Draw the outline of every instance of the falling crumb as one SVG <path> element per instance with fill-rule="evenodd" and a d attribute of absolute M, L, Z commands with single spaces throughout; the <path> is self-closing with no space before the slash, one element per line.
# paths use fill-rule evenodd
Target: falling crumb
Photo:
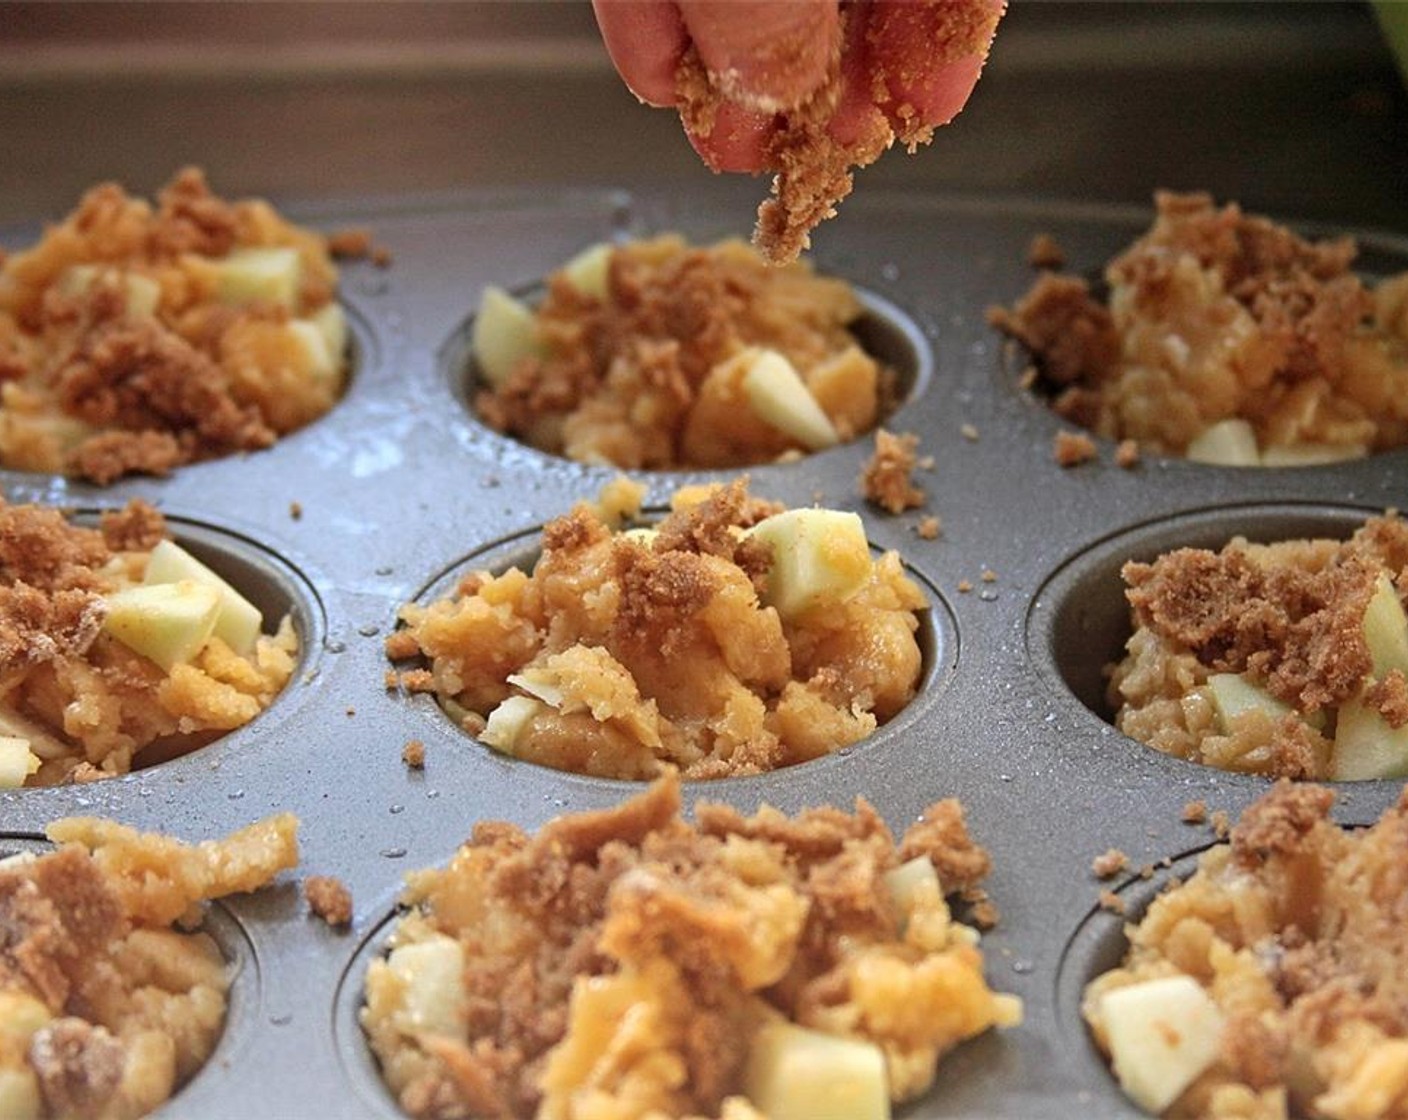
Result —
<path fill-rule="evenodd" d="M 1089 436 L 1083 433 L 1063 430 L 1057 433 L 1054 440 L 1053 451 L 1056 463 L 1065 469 L 1096 459 L 1098 455 L 1096 444 Z"/>
<path fill-rule="evenodd" d="M 1115 455 L 1116 464 L 1123 469 L 1132 469 L 1140 462 L 1140 454 L 1137 442 L 1131 439 L 1125 439 L 1118 444 Z"/>
<path fill-rule="evenodd" d="M 1155 867 L 1151 864 L 1143 864 L 1139 870 L 1139 877 L 1144 880 L 1149 880 L 1153 878 Z"/>
<path fill-rule="evenodd" d="M 1123 915 L 1126 909 L 1124 900 L 1114 892 L 1109 890 L 1102 890 L 1099 895 L 1099 904 L 1102 909 L 1114 914 Z"/>
<path fill-rule="evenodd" d="M 981 581 L 985 583 L 992 583 L 996 582 L 998 578 L 997 573 L 990 569 L 984 569 L 980 576 Z"/>
<path fill-rule="evenodd" d="M 333 232 L 328 239 L 328 247 L 331 254 L 338 259 L 359 259 L 367 257 L 372 250 L 373 242 L 370 229 L 356 227 Z"/>
<path fill-rule="evenodd" d="M 351 892 L 341 880 L 333 876 L 323 876 L 313 875 L 304 880 L 304 894 L 311 912 L 331 926 L 347 926 L 351 923 L 353 912 L 353 902 Z"/>
<path fill-rule="evenodd" d="M 1061 268 L 1065 262 L 1065 253 L 1056 240 L 1049 234 L 1039 233 L 1031 241 L 1028 252 L 1028 261 L 1033 268 Z"/>
<path fill-rule="evenodd" d="M 933 455 L 925 455 L 920 457 L 917 463 L 918 468 L 927 472 L 935 470 L 936 460 Z"/>
<path fill-rule="evenodd" d="M 1231 826 L 1229 815 L 1225 810 L 1217 810 L 1211 814 L 1211 825 L 1214 832 L 1219 838 L 1224 839 L 1229 835 Z"/>
<path fill-rule="evenodd" d="M 1124 852 L 1116 848 L 1111 848 L 1101 855 L 1095 858 L 1092 864 L 1092 871 L 1099 879 L 1108 879 L 1118 874 L 1128 866 L 1128 857 Z"/>
<path fill-rule="evenodd" d="M 875 452 L 863 468 L 861 485 L 863 497 L 894 515 L 907 509 L 921 507 L 925 501 L 925 493 L 914 485 L 910 476 L 916 464 L 917 436 L 909 433 L 897 435 L 878 428 L 875 434 Z"/>
<path fill-rule="evenodd" d="M 402 760 L 407 767 L 418 770 L 423 769 L 425 764 L 425 747 L 423 742 L 417 739 L 413 739 L 406 742 L 402 752 Z"/>
<path fill-rule="evenodd" d="M 979 432 L 976 426 L 970 423 L 966 423 L 961 426 L 960 431 L 963 438 L 971 442 L 976 442 L 979 438 Z"/>
<path fill-rule="evenodd" d="M 354 707 L 349 706 L 344 713 L 349 717 L 355 717 L 356 711 Z"/>
<path fill-rule="evenodd" d="M 915 531 L 918 537 L 925 540 L 933 540 L 938 538 L 941 530 L 941 522 L 937 516 L 926 516 L 916 524 Z"/>
<path fill-rule="evenodd" d="M 966 579 L 963 579 L 958 582 L 957 589 L 960 593 L 968 593 L 972 591 L 974 586 L 972 582 Z"/>
<path fill-rule="evenodd" d="M 300 520 L 303 514 L 303 509 L 302 504 L 296 501 L 291 501 L 289 507 L 289 515 L 294 520 Z"/>
<path fill-rule="evenodd" d="M 1181 820 L 1187 824 L 1202 824 L 1207 820 L 1208 814 L 1206 803 L 1201 800 L 1191 800 L 1184 805 L 1181 814 Z"/>

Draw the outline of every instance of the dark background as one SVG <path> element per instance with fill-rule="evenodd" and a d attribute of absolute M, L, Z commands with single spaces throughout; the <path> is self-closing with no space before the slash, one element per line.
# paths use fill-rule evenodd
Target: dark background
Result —
<path fill-rule="evenodd" d="M 710 175 L 691 152 L 672 113 L 640 107 L 611 71 L 586 0 L 462 3 L 0 4 L 0 224 L 57 217 L 93 182 L 111 177 L 145 193 L 187 162 L 202 164 L 221 194 L 265 193 L 283 200 L 397 195 L 511 184 L 673 184 L 707 190 Z M 859 184 L 1146 204 L 1154 187 L 1202 188 L 1284 218 L 1408 231 L 1408 97 L 1370 8 L 1356 3 L 1073 3 L 1016 0 L 1001 28 L 985 77 L 965 113 L 914 159 L 892 152 Z"/>

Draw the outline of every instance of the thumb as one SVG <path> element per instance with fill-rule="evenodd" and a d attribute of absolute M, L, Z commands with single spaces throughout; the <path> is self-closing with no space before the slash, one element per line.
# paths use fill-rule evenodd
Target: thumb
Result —
<path fill-rule="evenodd" d="M 690 36 L 713 83 L 723 97 L 755 111 L 776 112 L 795 108 L 823 84 L 841 43 L 837 0 L 679 0 L 679 9 Z"/>

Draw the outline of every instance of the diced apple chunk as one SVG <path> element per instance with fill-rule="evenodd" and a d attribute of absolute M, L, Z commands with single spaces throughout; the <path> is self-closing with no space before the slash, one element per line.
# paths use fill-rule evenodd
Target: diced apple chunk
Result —
<path fill-rule="evenodd" d="M 152 550 L 144 576 L 145 585 L 170 584 L 185 580 L 191 580 L 214 589 L 219 595 L 219 611 L 213 632 L 237 653 L 245 656 L 253 650 L 262 629 L 263 620 L 259 609 L 219 575 L 174 542 L 164 539 Z"/>
<path fill-rule="evenodd" d="M 1261 465 L 1268 467 L 1297 467 L 1323 465 L 1359 459 L 1367 456 L 1367 448 L 1361 445 L 1336 445 L 1307 443 L 1284 446 L 1269 446 L 1262 452 Z"/>
<path fill-rule="evenodd" d="M 937 872 L 930 858 L 926 856 L 918 856 L 884 874 L 884 882 L 896 910 L 905 924 L 920 900 L 931 893 L 935 897 L 941 898 L 943 893 Z"/>
<path fill-rule="evenodd" d="M 762 348 L 747 352 L 748 367 L 741 380 L 743 392 L 753 411 L 763 421 L 799 442 L 809 450 L 815 451 L 834 446 L 840 439 L 835 427 L 810 392 L 791 362 L 780 352 Z"/>
<path fill-rule="evenodd" d="M 301 259 L 296 249 L 289 247 L 260 247 L 236 250 L 215 263 L 216 295 L 221 302 L 237 305 L 259 302 L 265 302 L 292 309 L 298 304 L 302 275 Z"/>
<path fill-rule="evenodd" d="M 1408 675 L 1408 619 L 1394 584 L 1386 573 L 1380 572 L 1364 618 L 1364 635 L 1373 660 L 1373 674 L 1381 680 L 1394 668 Z"/>
<path fill-rule="evenodd" d="M 30 1068 L 26 1066 L 18 1069 L 0 1069 L 0 1116 L 7 1120 L 40 1120 L 45 1114 L 45 1106 L 37 1078 Z"/>
<path fill-rule="evenodd" d="M 1294 709 L 1242 675 L 1229 673 L 1210 674 L 1207 682 L 1208 693 L 1217 712 L 1224 732 L 1230 732 L 1232 720 L 1250 710 L 1261 709 L 1272 719 L 1279 720 L 1294 713 Z"/>
<path fill-rule="evenodd" d="M 525 696 L 509 696 L 489 713 L 486 726 L 479 736 L 480 740 L 495 749 L 507 754 L 512 754 L 519 739 L 537 715 L 548 710 L 548 706 L 536 698 Z"/>
<path fill-rule="evenodd" d="M 33 753 L 28 739 L 10 736 L 0 736 L 0 789 L 22 787 L 27 778 L 39 769 L 40 759 Z"/>
<path fill-rule="evenodd" d="M 759 1030 L 752 1045 L 744 1075 L 745 1093 L 751 1103 L 771 1120 L 888 1120 L 890 1111 L 884 1054 L 875 1044 L 839 1037 L 773 1020 Z"/>
<path fill-rule="evenodd" d="M 209 640 L 214 631 L 222 598 L 213 587 L 189 579 L 176 582 L 145 585 L 123 589 L 106 596 L 107 613 L 103 627 L 115 638 L 169 672 L 173 665 L 191 661 Z"/>
<path fill-rule="evenodd" d="M 527 668 L 522 673 L 510 674 L 506 681 L 551 707 L 560 708 L 564 695 L 555 680 L 555 675 L 541 668 Z"/>
<path fill-rule="evenodd" d="M 772 564 L 767 575 L 763 599 L 785 619 L 793 619 L 818 606 L 843 601 L 857 591 L 870 577 L 873 566 L 863 524 L 859 516 L 851 512 L 817 509 L 795 509 L 768 517 L 751 528 L 747 534 L 773 546 Z"/>
<path fill-rule="evenodd" d="M 1114 1073 L 1125 1091 L 1135 1103 L 1153 1114 L 1161 1113 L 1217 1059 L 1223 1022 L 1222 1014 L 1207 992 L 1190 976 L 1177 974 L 1110 990 L 1101 1000 L 1101 1011 L 1110 1047 Z"/>
<path fill-rule="evenodd" d="M 336 364 L 340 367 L 347 350 L 349 335 L 346 314 L 342 306 L 337 301 L 331 301 L 305 320 L 314 324 L 322 334 L 329 353 Z"/>
<path fill-rule="evenodd" d="M 126 310 L 130 316 L 149 317 L 154 314 L 160 302 L 161 290 L 159 283 L 151 277 L 92 264 L 82 264 L 70 267 L 63 275 L 59 283 L 59 289 L 64 295 L 75 296 L 84 295 L 100 277 L 109 274 L 115 275 L 125 297 Z"/>
<path fill-rule="evenodd" d="M 531 357 L 542 357 L 545 351 L 532 311 L 523 303 L 500 288 L 490 285 L 484 289 L 472 327 L 472 345 L 475 358 L 483 378 L 494 387 L 501 386 L 521 361 Z"/>
<path fill-rule="evenodd" d="M 37 1031 L 51 1021 L 53 1017 L 46 1005 L 35 997 L 21 991 L 8 990 L 0 992 L 0 1042 L 10 1041 L 25 1046 Z M 4 1112 L 0 1110 L 0 1116 L 5 1116 Z M 5 1048 L 0 1045 L 0 1053 Z"/>
<path fill-rule="evenodd" d="M 1245 420 L 1233 418 L 1216 422 L 1205 429 L 1187 445 L 1185 454 L 1188 459 L 1212 465 L 1245 467 L 1259 466 L 1260 460 L 1255 432 L 1250 423 Z"/>
<path fill-rule="evenodd" d="M 613 248 L 610 243 L 599 243 L 582 250 L 562 267 L 561 272 L 578 292 L 603 301 L 608 297 L 609 269 Z"/>
<path fill-rule="evenodd" d="M 426 1033 L 451 1037 L 463 1037 L 466 1027 L 466 1001 L 463 978 L 464 968 L 464 951 L 458 940 L 443 935 L 397 947 L 389 955 L 387 963 L 390 972 L 404 985 L 399 1027 L 407 1033 Z"/>
<path fill-rule="evenodd" d="M 1352 781 L 1408 777 L 1408 725 L 1395 729 L 1373 708 L 1357 698 L 1352 698 L 1338 708 L 1331 778 L 1338 781 Z"/>

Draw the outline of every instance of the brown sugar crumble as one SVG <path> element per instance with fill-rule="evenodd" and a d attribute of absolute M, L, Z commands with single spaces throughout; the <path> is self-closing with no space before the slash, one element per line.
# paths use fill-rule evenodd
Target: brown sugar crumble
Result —
<path fill-rule="evenodd" d="M 1165 1116 L 1205 1116 L 1218 1120 L 1254 1116 L 1396 1117 L 1408 1106 L 1408 1081 L 1394 1073 L 1408 1033 L 1408 929 L 1401 917 L 1408 902 L 1408 880 L 1402 873 L 1402 853 L 1408 840 L 1408 797 L 1400 796 L 1369 829 L 1341 829 L 1328 816 L 1335 794 L 1322 788 L 1281 781 L 1244 812 L 1230 839 L 1204 852 L 1192 877 L 1159 895 L 1128 932 L 1129 951 L 1121 966 L 1097 978 L 1087 987 L 1082 1010 L 1099 1047 L 1107 1052 L 1120 1041 L 1105 1010 L 1107 998 L 1116 990 L 1177 976 L 1198 985 L 1211 1003 L 1202 1026 L 1218 1041 L 1199 1065 L 1188 1070 L 1182 1093 L 1169 1103 Z"/>
<path fill-rule="evenodd" d="M 1183 806 L 1180 816 L 1181 821 L 1186 824 L 1195 825 L 1206 823 L 1208 817 L 1208 810 L 1205 802 L 1201 800 L 1191 800 Z"/>
<path fill-rule="evenodd" d="M 350 891 L 341 880 L 333 876 L 312 875 L 304 878 L 303 889 L 310 911 L 331 927 L 349 927 L 353 917 L 353 899 Z"/>
<path fill-rule="evenodd" d="M 426 749 L 423 741 L 417 739 L 407 740 L 402 751 L 402 761 L 410 769 L 419 770 L 424 768 L 426 759 Z"/>
<path fill-rule="evenodd" d="M 0 1106 L 8 1118 L 85 1117 L 131 1120 L 155 1111 L 199 1071 L 212 1053 L 223 1029 L 232 974 L 214 938 L 199 929 L 207 900 L 259 889 L 297 862 L 296 819 L 287 814 L 263 820 L 225 838 L 193 845 L 96 818 L 65 818 L 45 830 L 58 849 L 41 855 L 23 854 L 0 861 Z"/>
<path fill-rule="evenodd" d="M 303 513 L 303 508 L 302 504 L 296 501 L 291 501 L 289 507 L 289 514 L 291 519 L 296 520 L 301 520 Z"/>
<path fill-rule="evenodd" d="M 1098 298 L 1082 276 L 1045 272 L 1011 309 L 992 309 L 988 321 L 1026 347 L 1039 371 L 1039 385 L 1061 417 L 1110 440 L 1133 440 L 1146 451 L 1236 466 L 1282 466 L 1354 458 L 1408 443 L 1408 397 L 1395 389 L 1408 375 L 1408 272 L 1368 286 L 1352 268 L 1357 246 L 1348 238 L 1313 241 L 1231 204 L 1218 208 L 1207 194 L 1158 192 L 1152 228 L 1104 267 L 1108 298 Z"/>
<path fill-rule="evenodd" d="M 175 593 L 191 558 L 168 538 L 166 520 L 154 507 L 138 499 L 102 515 L 96 528 L 72 523 L 58 510 L 41 505 L 9 504 L 0 496 L 0 726 L 6 746 L 0 785 L 49 786 L 126 774 L 151 759 L 187 753 L 252 720 L 286 687 L 295 667 L 300 642 L 289 616 L 280 621 L 274 635 L 262 633 L 264 619 L 236 592 L 260 625 L 257 629 L 221 627 L 221 615 L 212 613 L 214 631 L 198 648 L 175 651 L 150 647 L 132 627 L 132 596 L 159 594 L 163 583 Z M 217 612 L 218 595 L 200 586 L 211 612 Z"/>
<path fill-rule="evenodd" d="M 1113 877 L 1126 869 L 1129 863 L 1128 857 L 1122 850 L 1111 848 L 1101 855 L 1095 858 L 1092 863 L 1092 872 L 1097 878 L 1106 879 Z"/>
<path fill-rule="evenodd" d="M 494 750 L 561 769 L 626 779 L 649 779 L 674 765 L 690 780 L 763 772 L 826 754 L 864 738 L 908 703 L 916 690 L 923 658 L 915 636 L 925 598 L 894 552 L 873 559 L 860 518 L 837 510 L 789 510 L 750 495 L 744 479 L 725 485 L 684 487 L 672 497 L 670 514 L 648 529 L 614 527 L 603 520 L 600 505 L 584 502 L 544 527 L 542 554 L 530 571 L 480 572 L 471 592 L 401 608 L 406 640 L 395 643 L 396 652 L 425 659 L 399 674 L 422 673 L 447 715 Z M 791 560 L 824 547 L 827 576 L 820 584 L 801 581 Z"/>
<path fill-rule="evenodd" d="M 1094 441 L 1084 433 L 1062 430 L 1056 433 L 1053 442 L 1053 456 L 1056 463 L 1063 468 L 1071 468 L 1098 458 L 1098 448 Z"/>
<path fill-rule="evenodd" d="M 970 423 L 963 423 L 960 428 L 960 433 L 963 438 L 970 442 L 975 442 L 979 440 L 980 436 L 978 428 L 974 425 Z"/>
<path fill-rule="evenodd" d="M 109 183 L 91 189 L 70 216 L 48 229 L 34 247 L 11 254 L 0 268 L 0 465 L 15 469 L 69 474 L 103 485 L 132 473 L 163 475 L 184 464 L 262 449 L 327 412 L 339 397 L 347 370 L 345 315 L 334 298 L 337 276 L 324 237 L 289 224 L 261 199 L 227 202 L 211 192 L 200 170 L 187 168 L 162 189 L 154 206 Z"/>
<path fill-rule="evenodd" d="M 961 593 L 971 593 L 974 589 L 974 585 L 969 579 L 961 579 L 956 586 L 958 591 Z"/>
<path fill-rule="evenodd" d="M 1128 470 L 1138 466 L 1141 457 L 1139 447 L 1136 441 L 1129 439 L 1124 439 L 1118 443 L 1115 454 L 1115 462 L 1120 468 Z"/>
<path fill-rule="evenodd" d="M 1119 894 L 1107 889 L 1099 892 L 1098 903 L 1102 910 L 1119 915 L 1125 914 L 1127 908 L 1124 900 Z"/>
<path fill-rule="evenodd" d="M 922 518 L 916 523 L 915 528 L 916 535 L 922 540 L 934 540 L 938 538 L 941 532 L 941 521 L 939 517 L 931 515 Z"/>
<path fill-rule="evenodd" d="M 545 452 L 582 462 L 634 469 L 729 468 L 786 460 L 833 446 L 871 431 L 897 401 L 896 374 L 866 352 L 852 328 L 865 312 L 858 295 L 846 281 L 816 274 L 806 261 L 775 269 L 737 240 L 697 248 L 676 235 L 590 248 L 549 276 L 546 297 L 533 309 L 498 289 L 486 289 L 477 318 L 475 410 L 486 424 Z M 492 316 L 506 307 L 530 326 L 530 341 L 495 342 Z"/>
<path fill-rule="evenodd" d="M 1254 544 L 1237 537 L 1221 550 L 1177 549 L 1146 563 L 1127 563 L 1122 571 L 1134 629 L 1122 660 L 1112 670 L 1108 694 L 1118 727 L 1133 738 L 1175 756 L 1219 768 L 1278 777 L 1345 780 L 1408 776 L 1408 751 L 1393 745 L 1404 713 L 1398 702 L 1402 672 L 1394 662 L 1408 646 L 1408 627 L 1399 580 L 1408 564 L 1408 524 L 1397 518 L 1371 518 L 1347 540 L 1313 539 Z"/>
<path fill-rule="evenodd" d="M 865 499 L 895 516 L 909 509 L 922 507 L 926 499 L 923 490 L 914 485 L 911 475 L 915 468 L 918 437 L 911 433 L 896 435 L 878 428 L 875 434 L 875 450 L 863 469 L 861 480 L 861 490 Z"/>
<path fill-rule="evenodd" d="M 885 1088 L 895 1101 L 914 1100 L 934 1084 L 939 1057 L 966 1039 L 1020 1021 L 1021 1001 L 988 988 L 976 931 L 955 922 L 941 894 L 972 888 L 987 871 L 987 856 L 969 837 L 956 801 L 935 805 L 943 829 L 921 822 L 897 844 L 881 818 L 861 799 L 852 813 L 826 806 L 788 816 L 766 806 L 749 818 L 725 805 L 698 803 L 693 824 L 682 820 L 678 779 L 670 775 L 614 809 L 558 817 L 532 837 L 507 822 L 480 823 L 447 867 L 413 874 L 390 952 L 367 968 L 361 1023 L 393 1094 L 411 1116 L 490 1115 L 511 1119 L 567 1114 L 586 1091 L 602 1115 L 759 1118 L 746 1067 L 767 1032 L 786 1024 L 875 1048 L 889 1059 Z"/>

